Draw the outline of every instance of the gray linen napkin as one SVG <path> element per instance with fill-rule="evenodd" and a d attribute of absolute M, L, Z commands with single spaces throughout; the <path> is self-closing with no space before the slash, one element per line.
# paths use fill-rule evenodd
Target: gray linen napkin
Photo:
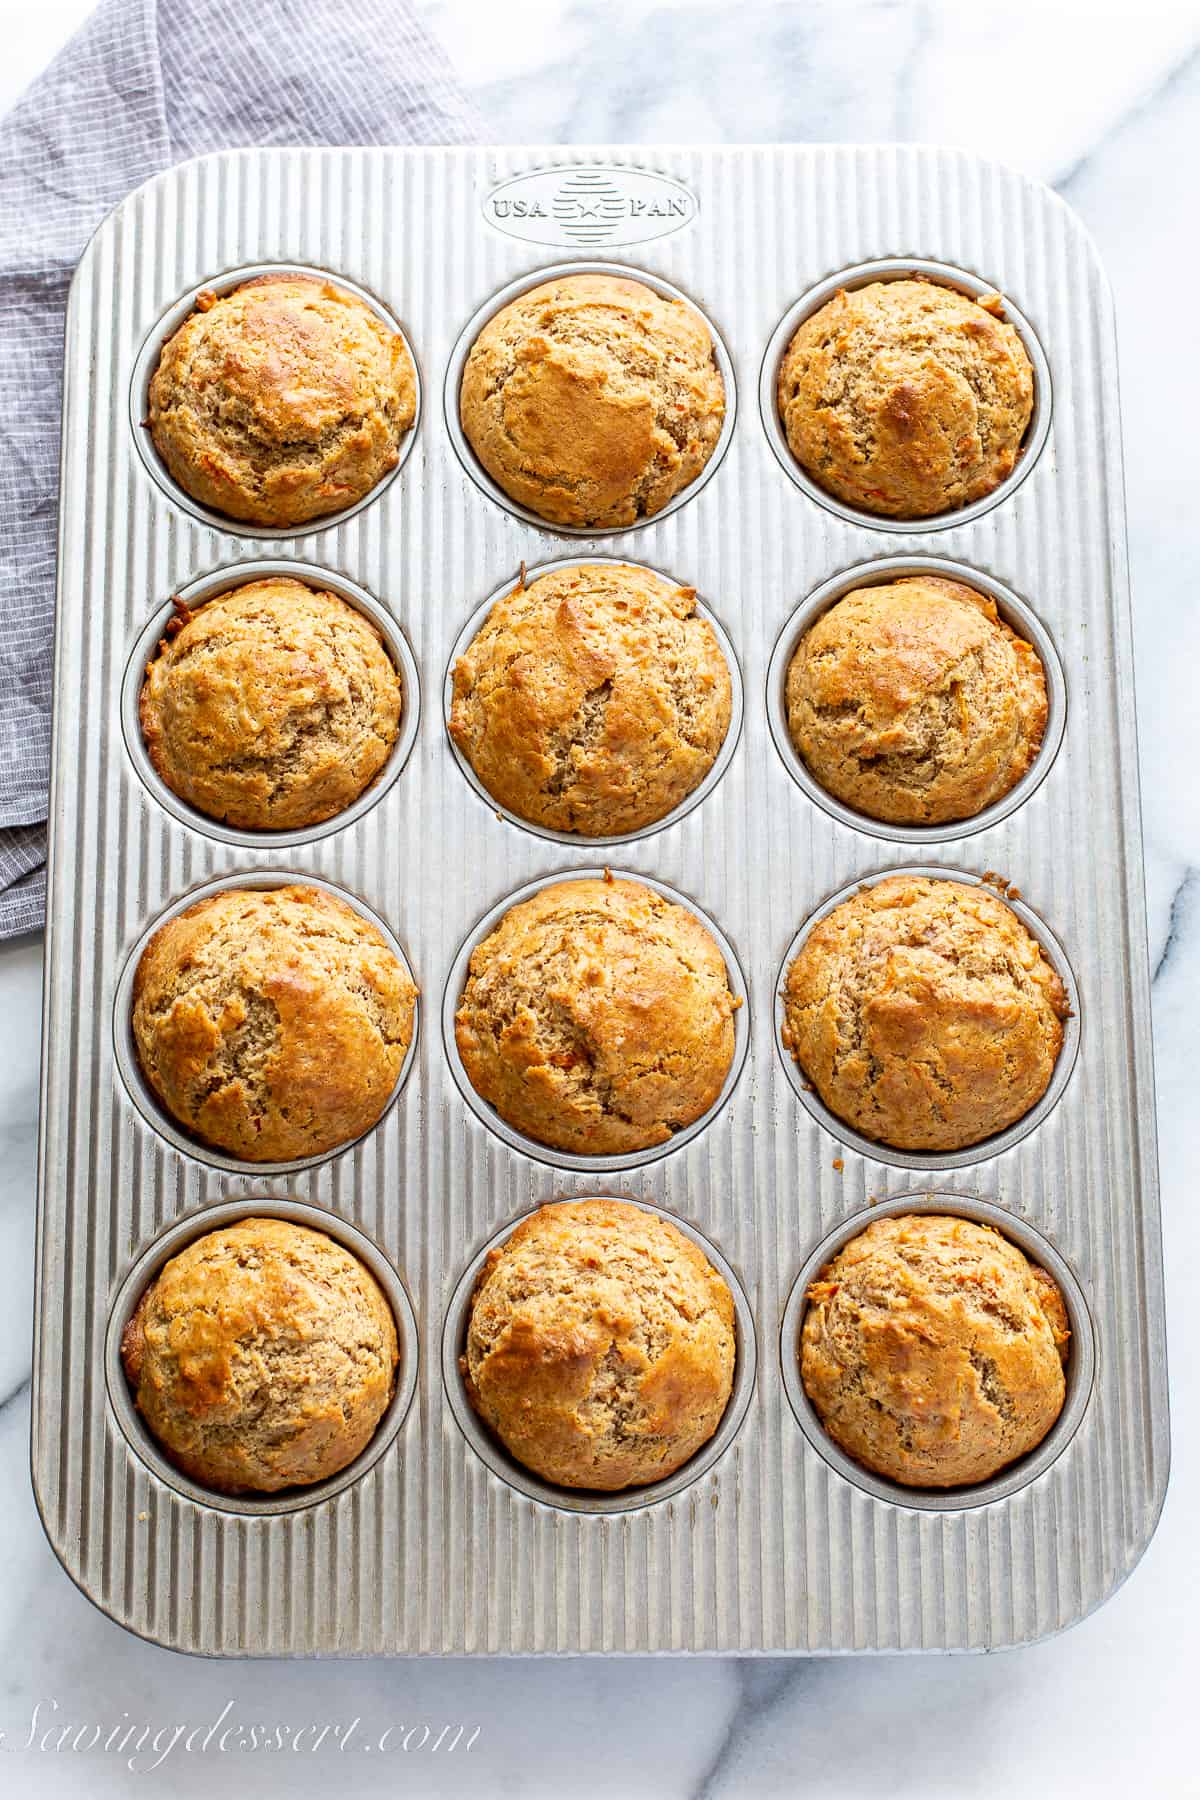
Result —
<path fill-rule="evenodd" d="M 119 199 L 153 174 L 184 159 L 220 148 L 257 144 L 465 143 L 478 136 L 478 122 L 443 57 L 402 0 L 182 0 L 107 0 L 0 124 L 0 939 L 40 925 L 43 918 L 62 333 L 66 295 L 73 268 L 96 225 Z"/>

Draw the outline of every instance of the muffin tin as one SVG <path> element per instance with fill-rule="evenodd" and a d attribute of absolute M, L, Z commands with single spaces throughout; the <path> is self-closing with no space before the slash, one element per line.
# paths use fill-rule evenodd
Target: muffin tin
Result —
<path fill-rule="evenodd" d="M 1113 320 L 1104 279 L 1083 229 L 1055 196 L 1011 172 L 936 149 L 792 147 L 727 150 L 268 150 L 221 154 L 168 171 L 118 206 L 83 255 L 67 321 L 33 1411 L 34 1484 L 50 1540 L 78 1584 L 123 1626 L 178 1648 L 221 1654 L 990 1648 L 1046 1636 L 1100 1604 L 1142 1554 L 1162 1504 L 1168 1453 L 1149 1013 Z M 604 846 L 523 826 L 472 791 L 444 728 L 444 674 L 484 603 L 528 570 L 586 557 L 594 550 L 696 587 L 724 627 L 744 709 L 709 780 L 664 822 L 622 839 L 616 861 L 712 921 L 740 993 L 735 1070 L 710 1115 L 650 1159 L 563 1159 L 508 1132 L 456 1075 L 451 1020 L 466 953 L 492 917 L 537 883 L 595 870 Z M 614 1497 L 559 1493 L 511 1464 L 466 1408 L 456 1357 L 479 1259 L 537 1204 L 590 1193 L 616 1194 L 663 1211 L 696 1237 L 731 1282 L 740 1320 L 736 1394 L 715 1440 L 666 1483 Z M 286 1168 L 231 1163 L 178 1133 L 144 1089 L 128 1040 L 128 980 L 149 930 L 214 885 L 323 882 L 380 921 L 410 965 L 426 1015 L 390 1108 L 373 1132 L 326 1158 Z M 1047 1100 L 1015 1130 L 958 1157 L 910 1159 L 855 1138 L 815 1104 L 777 1040 L 777 983 L 791 943 L 846 890 L 918 858 L 932 873 L 1003 880 L 1070 985 L 1075 1016 Z M 245 1211 L 301 1216 L 359 1249 L 386 1282 L 405 1344 L 400 1394 L 372 1446 L 331 1485 L 232 1504 L 183 1480 L 156 1451 L 134 1413 L 114 1349 L 144 1280 L 188 1238 Z M 993 1483 L 934 1496 L 887 1486 L 838 1455 L 803 1400 L 794 1359 L 805 1281 L 877 1207 L 939 1206 L 996 1223 L 1058 1277 L 1075 1333 L 1066 1410 L 1041 1448 Z M 420 413 L 398 469 L 353 511 L 294 532 L 258 533 L 200 511 L 166 479 L 139 421 L 157 350 L 198 292 L 277 266 L 321 269 L 403 325 L 420 377 L 448 406 Z M 690 300 L 714 326 L 730 403 L 723 439 L 703 475 L 664 512 L 624 533 L 580 535 L 546 526 L 494 494 L 459 439 L 455 373 L 478 325 L 514 293 L 568 267 L 617 268 Z M 1047 745 L 1029 777 L 982 819 L 900 835 L 812 793 L 779 733 L 779 661 L 802 621 L 851 583 L 928 565 L 977 583 L 1042 650 L 1052 690 Z M 180 805 L 148 768 L 137 727 L 138 674 L 178 592 L 196 603 L 241 580 L 277 571 L 328 584 L 379 623 L 405 678 L 405 741 L 357 805 L 309 833 L 234 833 Z M 792 329 L 837 283 L 916 271 L 1004 294 L 1033 357 L 1039 402 L 1015 477 L 984 503 L 916 525 L 857 516 L 805 485 L 773 420 L 774 369 Z M 581 170 L 604 173 L 604 220 L 573 224 Z M 763 411 L 734 403 L 759 377 Z M 591 264 L 555 261 L 586 238 Z M 504 184 L 505 229 L 488 208 Z"/>

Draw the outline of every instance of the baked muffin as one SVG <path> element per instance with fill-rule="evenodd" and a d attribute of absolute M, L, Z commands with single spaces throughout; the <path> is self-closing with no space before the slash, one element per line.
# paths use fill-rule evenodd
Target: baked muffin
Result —
<path fill-rule="evenodd" d="M 787 726 L 796 751 L 819 783 L 836 798 L 873 819 L 921 825 L 969 819 L 1004 796 L 1034 763 L 1048 718 L 1045 672 L 1036 650 L 1000 619 L 994 602 L 962 583 L 923 573 L 849 592 L 813 624 L 794 653 L 786 679 Z"/>
<path fill-rule="evenodd" d="M 733 1302 L 727 1285 L 694 1242 L 668 1221 L 622 1200 L 591 1199 L 543 1206 L 487 1258 L 472 1300 L 462 1372 L 473 1407 L 516 1460 L 544 1479 L 569 1488 L 614 1491 L 663 1479 L 685 1463 L 717 1430 L 730 1398 L 736 1361 Z"/>
<path fill-rule="evenodd" d="M 786 973 L 783 1041 L 829 1111 L 868 1138 L 904 1151 L 951 1151 L 974 1145 L 1011 1126 L 1039 1101 L 1051 1081 L 1069 1011 L 1064 984 L 1035 939 L 1012 910 L 989 889 L 939 878 L 899 874 L 862 889 L 815 925 Z"/>
<path fill-rule="evenodd" d="M 250 1218 L 199 1237 L 170 1260 L 147 1288 L 122 1337 L 122 1360 L 139 1411 L 168 1458 L 190 1478 L 222 1493 L 270 1492 L 324 1480 L 346 1467 L 366 1447 L 391 1399 L 398 1360 L 397 1332 L 391 1309 L 375 1278 L 353 1254 L 325 1234 L 278 1218 Z"/>
<path fill-rule="evenodd" d="M 450 734 L 491 796 L 520 817 L 547 828 L 594 837 L 634 832 L 663 818 L 695 789 L 711 769 L 730 725 L 731 685 L 729 669 L 713 630 L 697 612 L 694 590 L 673 585 L 646 568 L 593 563 L 554 571 L 515 589 L 497 603 L 454 670 Z"/>
<path fill-rule="evenodd" d="M 719 1096 L 734 1055 L 734 1004 L 722 955 L 710 934 L 693 913 L 634 880 L 585 878 L 551 884 L 509 910 L 488 937 L 474 949 L 456 1017 L 456 1042 L 473 1087 L 514 1130 L 556 1149 L 585 1154 L 623 1154 L 661 1144 L 707 1112 Z"/>
<path fill-rule="evenodd" d="M 404 340 L 357 297 L 318 277 L 281 274 L 258 277 L 224 295 L 204 292 L 189 317 L 165 345 L 150 384 L 148 425 L 157 451 L 174 479 L 196 501 L 235 520 L 270 527 L 290 527 L 347 508 L 365 496 L 399 461 L 399 443 L 415 420 L 417 378 Z"/>
<path fill-rule="evenodd" d="M 854 291 L 843 290 L 800 325 L 781 363 L 777 388 L 778 405 L 789 447 L 814 482 L 851 506 L 886 517 L 919 518 L 954 510 L 990 494 L 1014 469 L 1033 410 L 1034 374 L 1018 332 L 1002 318 L 1003 302 L 997 294 L 974 299 L 957 290 L 917 278 L 875 282 Z"/>
<path fill-rule="evenodd" d="M 1069 1332 L 1066 1308 L 1056 1282 L 1013 1244 L 988 1227 L 948 1215 L 920 1214 L 878 1219 L 842 1249 L 810 1287 L 801 1335 L 800 1364 L 804 1387 L 826 1431 L 844 1451 L 869 1470 L 910 1487 L 946 1488 L 985 1481 L 1041 1443 L 1064 1404 Z"/>
<path fill-rule="evenodd" d="M 658 512 L 700 473 L 719 440 L 725 409 L 724 387 L 708 329 L 700 315 L 684 302 L 663 297 L 642 283 L 613 274 L 566 276 L 531 289 L 504 307 L 485 325 L 468 354 L 460 388 L 460 415 L 465 435 L 483 467 L 508 496 L 554 524 L 617 530 Z"/>
<path fill-rule="evenodd" d="M 355 801 L 381 770 L 398 735 L 402 701 L 401 681 L 374 624 L 338 596 L 287 577 L 273 576 L 238 587 L 191 612 L 182 603 L 146 672 L 140 698 L 140 723 L 150 761 L 168 788 L 206 815 L 241 829 L 262 830 L 306 827 L 331 818 Z"/>
<path fill-rule="evenodd" d="M 219 891 L 166 922 L 149 941 L 134 976 L 132 1026 L 139 1063 L 152 1092 L 176 1121 L 199 1140 L 238 1158 L 255 1162 L 286 1161 L 318 1155 L 359 1136 L 377 1122 L 391 1097 L 413 1034 L 416 993 L 404 967 L 377 929 L 347 903 L 319 888 L 291 887 Z"/>

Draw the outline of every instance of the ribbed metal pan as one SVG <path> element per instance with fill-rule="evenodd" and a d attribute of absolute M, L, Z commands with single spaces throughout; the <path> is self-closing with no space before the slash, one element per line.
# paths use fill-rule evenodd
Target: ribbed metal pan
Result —
<path fill-rule="evenodd" d="M 821 1651 L 986 1648 L 1036 1639 L 1076 1620 L 1111 1594 L 1150 1540 L 1167 1480 L 1168 1440 L 1149 1014 L 1113 312 L 1091 243 L 1070 211 L 1037 184 L 960 154 L 911 147 L 730 149 L 253 151 L 175 168 L 118 206 L 82 257 L 67 325 L 33 1423 L 33 1479 L 50 1540 L 77 1583 L 119 1623 L 170 1646 L 217 1654 L 623 1651 Z M 456 955 L 504 897 L 542 877 L 596 865 L 595 847 L 533 833 L 497 813 L 467 780 L 444 731 L 444 671 L 466 621 L 518 570 L 592 552 L 644 563 L 696 588 L 727 633 L 743 679 L 741 739 L 700 803 L 619 847 L 620 867 L 672 888 L 720 928 L 746 984 L 744 1073 L 705 1127 L 665 1157 L 604 1172 L 556 1167 L 501 1137 L 459 1091 L 437 1021 Z M 611 1511 L 515 1482 L 457 1421 L 451 1304 L 484 1246 L 541 1201 L 600 1190 L 670 1212 L 724 1258 L 738 1292 L 742 1407 L 699 1474 Z M 850 1145 L 798 1099 L 775 1037 L 775 986 L 788 943 L 840 888 L 911 863 L 1014 882 L 1077 984 L 1076 1066 L 1032 1129 L 942 1170 L 904 1168 Z M 383 919 L 422 988 L 422 1027 L 409 1076 L 378 1128 L 341 1154 L 285 1173 L 225 1166 L 167 1133 L 122 1080 L 118 983 L 154 919 L 208 882 L 289 873 L 323 880 Z M 344 1236 L 364 1233 L 402 1308 L 417 1391 L 378 1453 L 329 1490 L 260 1509 L 214 1505 L 171 1475 L 116 1391 L 111 1343 L 138 1278 L 220 1204 L 318 1208 Z M 789 1367 L 800 1274 L 871 1203 L 916 1191 L 1002 1221 L 1064 1275 L 1080 1347 L 1066 1422 L 1026 1471 L 936 1507 L 865 1478 L 824 1446 Z M 850 570 L 890 558 L 964 565 L 1052 644 L 1058 751 L 986 826 L 896 841 L 813 799 L 772 737 L 771 655 L 800 609 Z M 446 416 L 447 375 L 466 325 L 506 289 L 578 255 L 641 272 L 690 298 L 719 332 L 736 417 L 718 466 L 679 506 L 635 531 L 583 540 L 543 528 L 495 502 Z M 386 619 L 421 713 L 415 744 L 347 822 L 281 843 L 214 830 L 160 793 L 129 733 L 129 663 L 173 592 L 213 593 L 244 567 L 280 562 L 337 576 L 347 597 Z M 182 506 L 139 439 L 140 389 L 158 337 L 195 289 L 252 266 L 312 265 L 358 286 L 405 330 L 426 400 L 405 464 L 366 506 L 305 534 L 257 537 Z M 781 337 L 830 280 L 887 261 L 1002 289 L 1036 356 L 1040 410 L 1018 477 L 989 505 L 912 530 L 864 521 L 807 492 L 781 458 L 770 398 Z"/>

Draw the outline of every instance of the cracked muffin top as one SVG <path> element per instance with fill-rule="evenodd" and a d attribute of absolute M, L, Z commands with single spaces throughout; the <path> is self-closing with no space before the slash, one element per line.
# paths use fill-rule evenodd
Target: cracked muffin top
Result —
<path fill-rule="evenodd" d="M 976 298 L 918 277 L 877 282 L 838 294 L 798 327 L 781 363 L 777 387 L 778 407 L 791 453 L 817 484 L 847 504 L 884 517 L 918 518 L 955 510 L 992 492 L 1014 469 L 1033 412 L 1033 370 L 1018 332 L 1002 318 L 1003 301 L 996 294 Z"/>
<path fill-rule="evenodd" d="M 872 818 L 902 824 L 926 824 L 969 819 L 1004 796 L 1030 768 L 1041 745 L 1047 717 L 1046 675 L 1036 650 L 1000 619 L 994 602 L 964 584 L 924 573 L 849 592 L 817 620 L 799 644 L 788 670 L 786 692 L 788 728 L 794 747 L 817 781 L 836 798 Z"/>
<path fill-rule="evenodd" d="M 165 345 L 149 388 L 149 427 L 153 442 L 172 476 L 194 500 L 237 521 L 272 527 L 296 526 L 355 504 L 398 464 L 400 440 L 415 421 L 416 374 L 404 340 L 360 299 L 317 277 L 279 274 L 257 277 L 225 295 L 203 292 L 192 313 Z"/>
<path fill-rule="evenodd" d="M 462 1371 L 472 1405 L 517 1461 L 544 1479 L 569 1488 L 614 1491 L 663 1479 L 684 1464 L 717 1430 L 730 1398 L 736 1361 L 733 1302 L 727 1285 L 694 1241 L 666 1220 L 622 1200 L 592 1199 L 547 1205 L 523 1222 L 486 1261 L 473 1295 Z"/>
<path fill-rule="evenodd" d="M 827 1432 L 844 1451 L 869 1470 L 910 1487 L 946 1488 L 985 1481 L 1041 1442 L 1063 1409 L 1069 1334 L 1066 1306 L 1056 1282 L 1015 1245 L 988 1227 L 950 1215 L 919 1214 L 878 1219 L 845 1246 L 809 1287 L 800 1345 L 802 1383 Z"/>
<path fill-rule="evenodd" d="M 593 564 L 557 570 L 516 588 L 497 603 L 454 670 L 450 734 L 496 801 L 535 825 L 589 836 L 607 836 L 636 831 L 663 818 L 695 789 L 711 769 L 730 725 L 731 676 L 715 634 L 696 609 L 694 589 L 675 586 L 648 569 L 618 564 Z"/>
<path fill-rule="evenodd" d="M 484 326 L 468 354 L 461 385 L 460 412 L 464 433 L 484 469 L 509 497 L 555 524 L 604 529 L 621 528 L 658 512 L 702 471 L 719 440 L 725 409 L 724 387 L 708 327 L 694 308 L 624 276 L 572 275 L 540 285 L 507 304 Z"/>
<path fill-rule="evenodd" d="M 189 1477 L 221 1493 L 270 1492 L 327 1479 L 348 1465 L 366 1447 L 391 1399 L 399 1353 L 394 1318 L 379 1284 L 358 1258 L 325 1234 L 278 1218 L 250 1218 L 198 1238 L 169 1260 L 146 1289 L 122 1336 L 121 1355 L 138 1410 L 168 1457 Z"/>
<path fill-rule="evenodd" d="M 403 965 L 374 926 L 340 898 L 317 888 L 290 886 L 268 889 L 226 889 L 197 903 L 159 927 L 143 953 L 134 978 L 132 1024 L 139 1064 L 154 1095 L 180 1125 L 203 1142 L 247 1162 L 287 1161 L 317 1155 L 358 1137 L 376 1123 L 390 1099 L 412 1038 L 416 992 Z"/>
<path fill-rule="evenodd" d="M 1012 909 L 988 889 L 939 878 L 899 875 L 862 889 L 815 925 L 786 972 L 783 1041 L 829 1111 L 868 1138 L 904 1151 L 953 1151 L 982 1141 L 1014 1124 L 1038 1102 L 1051 1081 L 1069 1011 L 1064 985 L 1038 943 Z"/>
<path fill-rule="evenodd" d="M 456 1042 L 471 1084 L 512 1128 L 552 1148 L 583 1154 L 625 1154 L 666 1142 L 701 1116 L 717 1101 L 734 1056 L 734 1003 L 723 958 L 711 935 L 693 913 L 634 880 L 589 878 L 553 883 L 511 908 L 472 954 L 456 1017 Z"/>
<path fill-rule="evenodd" d="M 242 829 L 303 828 L 334 817 L 360 796 L 382 768 L 398 735 L 402 698 L 400 678 L 373 623 L 339 596 L 282 576 L 242 585 L 190 612 L 182 603 L 146 673 L 140 697 L 140 724 L 151 764 L 174 793 L 207 815 Z"/>

